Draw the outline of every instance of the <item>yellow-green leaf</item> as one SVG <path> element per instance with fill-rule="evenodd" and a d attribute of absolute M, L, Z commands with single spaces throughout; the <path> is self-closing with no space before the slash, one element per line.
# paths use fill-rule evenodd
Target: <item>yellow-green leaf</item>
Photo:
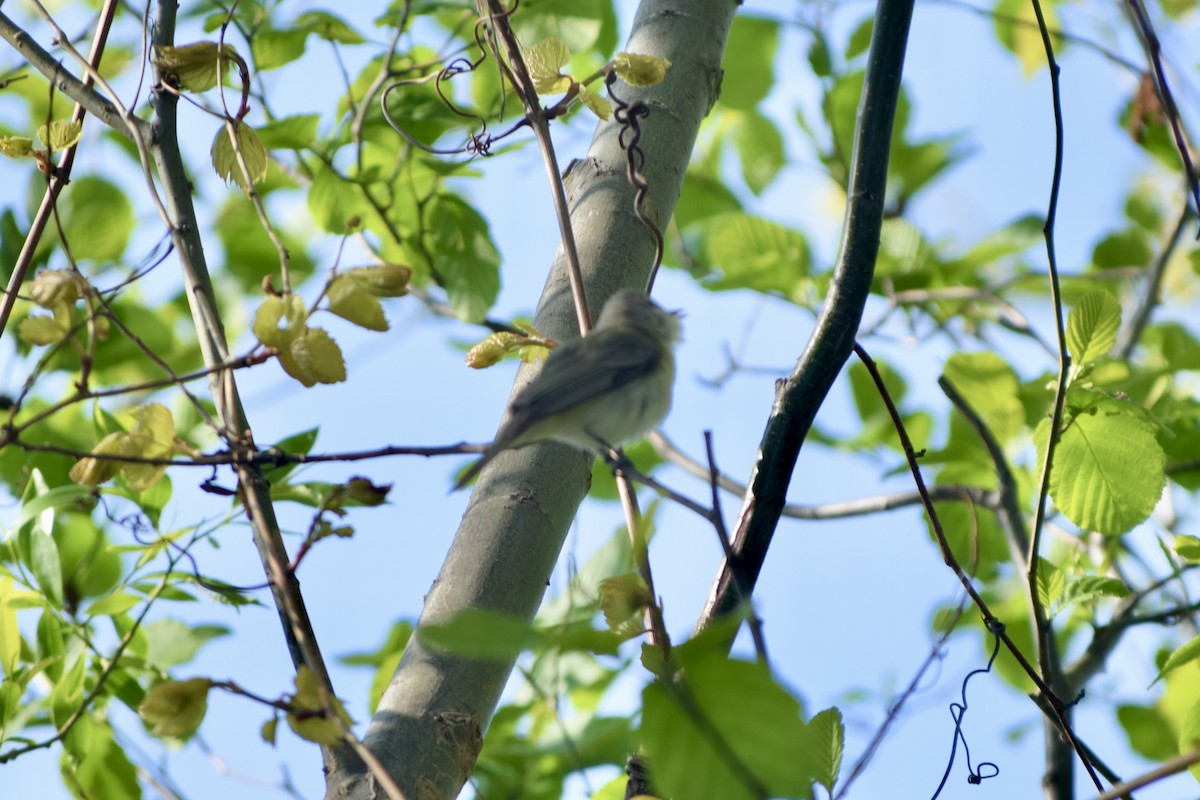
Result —
<path fill-rule="evenodd" d="M 1068 349 L 1076 364 L 1081 366 L 1095 361 L 1109 352 L 1116 340 L 1121 321 L 1121 310 L 1118 301 L 1109 292 L 1095 291 L 1084 294 L 1070 312 L 1065 333 Z"/>
<path fill-rule="evenodd" d="M 75 464 L 69 472 L 69 477 L 76 483 L 93 489 L 117 475 L 121 469 L 121 462 L 112 458 L 99 458 L 85 457 Z M 124 432 L 116 432 L 106 435 L 91 451 L 96 455 L 118 456 L 127 455 L 127 443 L 128 435 Z"/>
<path fill-rule="evenodd" d="M 253 325 L 253 332 L 260 342 L 266 346 L 284 349 L 304 332 L 308 314 L 302 298 L 294 294 L 289 294 L 284 296 L 269 296 L 257 310 Z"/>
<path fill-rule="evenodd" d="M 219 129 L 214 139 L 211 151 L 212 163 L 217 174 L 227 182 L 233 180 L 245 191 L 249 192 L 252 184 L 260 182 L 266 178 L 268 166 L 267 152 L 254 130 L 244 122 L 228 123 Z M 243 170 L 238 160 L 239 151 L 247 169 Z M 230 132 L 231 126 L 235 132 L 235 136 L 231 137 Z M 236 140 L 236 152 L 234 145 Z"/>
<path fill-rule="evenodd" d="M 79 297 L 79 280 L 75 274 L 68 270 L 42 270 L 29 285 L 29 293 L 31 298 L 36 304 L 45 308 L 54 308 L 60 305 L 73 305 Z"/>
<path fill-rule="evenodd" d="M 279 356 L 280 364 L 286 372 L 307 387 L 320 383 L 328 384 L 341 382 L 346 379 L 345 363 L 340 349 L 336 343 L 322 328 L 310 328 L 305 330 L 303 335 L 291 342 L 286 349 L 280 349 Z"/>
<path fill-rule="evenodd" d="M 351 274 L 343 273 L 336 276 L 331 282 L 326 293 L 330 311 L 340 317 L 369 330 L 384 331 L 388 330 L 389 326 L 378 298 L 370 292 Z"/>
<path fill-rule="evenodd" d="M 40 127 L 37 133 L 38 137 L 49 149 L 57 151 L 66 149 L 77 144 L 81 137 L 82 127 L 82 122 L 75 122 L 68 120 L 54 120 L 48 126 L 44 125 Z"/>
<path fill-rule="evenodd" d="M 323 701 L 322 692 L 314 675 L 306 665 L 300 665 L 295 679 L 296 693 L 290 700 L 290 708 L 287 717 L 289 725 L 296 734 L 307 740 L 323 744 L 331 744 L 340 740 L 345 732 L 354 722 L 344 709 L 342 702 L 335 697 L 329 698 L 329 703 L 337 719 L 329 719 L 326 705 Z"/>
<path fill-rule="evenodd" d="M 411 279 L 413 271 L 409 266 L 397 264 L 382 264 L 368 267 L 358 267 L 346 270 L 341 274 L 350 276 L 366 290 L 379 297 L 399 297 L 407 294 L 407 287 Z"/>
<path fill-rule="evenodd" d="M 22 320 L 18 326 L 17 333 L 20 339 L 36 346 L 50 345 L 61 341 L 67 336 L 69 328 L 58 317 L 40 316 L 29 316 Z"/>
<path fill-rule="evenodd" d="M 607 98 L 589 92 L 586 87 L 581 84 L 579 88 L 579 96 L 583 104 L 598 117 L 602 120 L 607 121 L 611 115 L 611 104 Z"/>
<path fill-rule="evenodd" d="M 566 91 L 572 83 L 570 78 L 561 74 L 561 70 L 569 61 L 570 53 L 565 43 L 557 37 L 548 37 L 537 42 L 524 56 L 536 91 L 541 94 L 557 93 Z"/>
<path fill-rule="evenodd" d="M 621 52 L 614 57 L 614 68 L 620 78 L 632 86 L 647 87 L 656 85 L 664 79 L 666 71 L 672 63 L 667 59 L 653 56 Z"/>
<path fill-rule="evenodd" d="M 214 682 L 206 678 L 194 678 L 183 681 L 165 681 L 152 688 L 138 708 L 138 713 L 151 728 L 153 734 L 162 737 L 185 737 L 195 733 L 204 718 L 207 706 L 207 694 Z"/>
<path fill-rule="evenodd" d="M 34 155 L 33 138 L 14 136 L 0 136 L 0 154 L 13 158 L 22 157 L 30 157 Z"/>
<path fill-rule="evenodd" d="M 170 413 L 162 404 L 150 403 L 132 412 L 135 422 L 126 442 L 127 454 L 143 458 L 166 459 L 174 452 L 175 425 Z M 143 491 L 155 483 L 165 474 L 166 465 L 131 462 L 123 465 L 121 472 L 131 488 L 138 492 Z"/>
<path fill-rule="evenodd" d="M 203 41 L 177 47 L 167 46 L 155 47 L 154 63 L 162 70 L 176 75 L 179 79 L 179 87 L 192 92 L 202 92 L 216 86 L 219 68 L 223 78 L 228 73 L 230 66 L 235 63 L 244 68 L 245 63 L 232 45 L 227 44 L 221 45 L 211 41 Z"/>

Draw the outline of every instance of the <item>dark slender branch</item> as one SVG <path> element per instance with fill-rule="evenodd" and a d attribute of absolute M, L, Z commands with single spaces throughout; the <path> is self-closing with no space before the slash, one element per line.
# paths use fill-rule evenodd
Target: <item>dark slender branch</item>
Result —
<path fill-rule="evenodd" d="M 49 175 L 47 186 L 10 276 L 6 292 L 0 298 L 0 336 L 2 336 L 46 226 L 56 206 L 59 195 L 69 181 L 77 147 L 75 143 L 64 151 L 58 163 Z M 99 67 L 118 2 L 107 0 L 99 16 L 88 60 L 94 67 Z M 37 54 L 30 52 L 38 46 L 0 12 L 0 34 L 28 58 Z M 56 88 L 68 78 L 76 80 L 54 61 L 52 82 Z M 70 121 L 82 124 L 87 108 L 78 99 Z M 82 92 L 91 91 L 92 78 L 89 73 L 79 85 Z M 25 51 L 21 49 L 21 42 L 29 46 Z M 15 41 L 9 38 L 10 32 L 14 35 Z"/>
<path fill-rule="evenodd" d="M 1159 296 L 1163 278 L 1167 266 L 1177 249 L 1187 222 L 1193 216 L 1193 210 L 1185 203 L 1176 223 L 1149 271 L 1141 299 L 1121 332 L 1113 352 L 1121 359 L 1128 360 L 1140 340 L 1141 334 L 1147 325 L 1154 310 L 1160 302 Z"/>
<path fill-rule="evenodd" d="M 1200 179 L 1191 160 L 1190 147 L 1183 129 L 1180 115 L 1164 71 L 1161 54 L 1161 45 L 1147 14 L 1142 0 L 1127 0 L 1127 4 L 1146 48 L 1154 78 L 1154 85 L 1161 102 L 1170 127 L 1183 168 L 1185 180 L 1189 188 L 1198 213 L 1200 213 Z"/>
<path fill-rule="evenodd" d="M 724 563 L 697 628 L 704 629 L 720 616 L 733 612 L 743 599 L 733 578 L 735 568 L 742 571 L 751 587 L 756 583 L 782 512 L 787 488 L 795 469 L 799 452 L 819 408 L 852 351 L 872 281 L 881 230 L 890 144 L 914 0 L 879 0 L 857 123 L 842 244 L 826 303 L 807 346 L 789 378 L 778 385 L 776 399 L 761 442 L 759 454 L 735 529 L 734 546 L 739 564 Z"/>
<path fill-rule="evenodd" d="M 1014 566 L 1019 569 L 1025 567 L 1025 560 L 1029 547 L 1028 536 L 1023 513 L 1019 505 L 1019 494 L 1015 479 L 1010 469 L 1002 449 L 988 427 L 947 378 L 943 375 L 938 380 L 938 384 L 949 400 L 964 416 L 983 442 L 996 469 L 999 488 L 998 518 L 1008 538 Z"/>
<path fill-rule="evenodd" d="M 874 361 L 860 345 L 856 344 L 855 351 L 871 376 L 891 418 L 902 445 L 911 474 L 922 496 L 926 512 L 944 561 L 951 569 L 970 598 L 983 614 L 985 628 L 996 635 L 1039 691 L 1041 699 L 1048 705 L 1050 720 L 1079 756 L 1095 781 L 1100 782 L 1070 725 L 1068 714 L 1070 705 L 1062 700 L 1029 661 L 1007 632 L 1004 625 L 991 611 L 986 602 L 979 594 L 950 547 L 939 517 L 930 499 L 917 459 L 917 455 L 899 412 Z"/>

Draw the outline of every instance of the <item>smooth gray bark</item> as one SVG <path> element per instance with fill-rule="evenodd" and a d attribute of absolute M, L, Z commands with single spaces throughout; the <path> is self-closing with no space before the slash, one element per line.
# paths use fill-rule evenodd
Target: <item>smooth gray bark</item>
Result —
<path fill-rule="evenodd" d="M 531 620 L 540 604 L 569 527 L 588 488 L 591 459 L 564 446 L 545 443 L 500 455 L 481 475 L 438 578 L 427 595 L 419 626 L 443 623 L 467 608 L 485 608 Z M 432 652 L 413 638 L 377 710 L 364 740 L 410 799 L 455 798 L 473 769 L 485 729 L 513 667 L 511 659 L 486 661 Z M 645 0 L 639 9 L 625 50 L 668 58 L 673 63 L 661 85 L 639 91 L 619 81 L 615 90 L 624 101 L 646 101 L 651 113 L 642 120 L 645 175 L 650 185 L 644 208 L 662 229 L 671 217 L 700 124 L 719 93 L 722 55 L 737 4 L 732 0 Z M 587 156 L 568 167 L 565 182 L 592 316 L 619 287 L 644 287 L 653 259 L 653 241 L 633 212 L 633 191 L 626 179 L 626 158 L 616 139 L 620 128 L 612 121 L 599 125 Z M 561 341 L 578 335 L 561 249 L 547 280 L 534 324 L 545 334 Z M 378 798 L 372 777 L 358 765 L 330 774 L 327 797 Z M 529 380 L 530 369 L 521 369 L 513 391 Z"/>

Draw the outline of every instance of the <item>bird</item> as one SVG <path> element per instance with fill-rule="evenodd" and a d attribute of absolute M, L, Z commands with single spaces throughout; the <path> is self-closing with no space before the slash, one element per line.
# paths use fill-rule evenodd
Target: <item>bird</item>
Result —
<path fill-rule="evenodd" d="M 681 334 L 680 313 L 664 310 L 640 291 L 625 288 L 613 294 L 605 304 L 595 326 L 588 335 L 555 348 L 547 358 L 541 371 L 515 396 L 494 441 L 456 484 L 455 491 L 465 486 L 501 452 L 539 441 L 557 441 L 587 452 L 600 453 L 642 435 L 657 426 L 670 410 L 675 372 L 674 348 Z"/>

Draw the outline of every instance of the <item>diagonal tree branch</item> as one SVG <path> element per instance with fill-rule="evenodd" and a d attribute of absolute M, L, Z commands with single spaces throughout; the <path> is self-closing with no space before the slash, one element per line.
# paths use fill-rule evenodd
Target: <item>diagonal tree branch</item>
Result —
<path fill-rule="evenodd" d="M 881 231 L 888 161 L 893 126 L 914 0 L 879 0 L 862 96 L 859 106 L 842 242 L 826 302 L 810 340 L 788 379 L 780 383 L 735 529 L 734 546 L 740 564 L 724 563 L 697 628 L 704 629 L 720 617 L 733 612 L 744 599 L 737 590 L 734 574 L 739 569 L 752 588 L 758 578 L 780 518 L 801 447 L 821 405 L 853 349 L 872 279 Z"/>

